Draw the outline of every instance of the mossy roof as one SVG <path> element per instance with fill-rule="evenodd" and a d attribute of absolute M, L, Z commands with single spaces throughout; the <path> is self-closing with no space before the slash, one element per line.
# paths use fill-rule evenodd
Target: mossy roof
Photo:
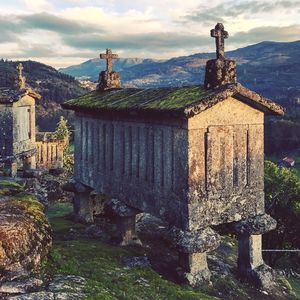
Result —
<path fill-rule="evenodd" d="M 235 85 L 225 86 L 221 88 L 212 90 L 205 90 L 203 86 L 168 87 L 162 88 L 156 88 L 140 89 L 134 88 L 114 89 L 103 91 L 93 91 L 78 98 L 69 100 L 63 104 L 63 108 L 78 111 L 83 111 L 87 110 L 92 113 L 110 111 L 133 111 L 156 112 L 177 112 L 189 117 L 203 111 L 219 102 L 237 94 L 242 94 L 249 105 L 253 104 L 258 109 L 262 110 L 266 113 L 273 114 L 283 114 L 283 108 L 271 101 L 239 85 Z"/>

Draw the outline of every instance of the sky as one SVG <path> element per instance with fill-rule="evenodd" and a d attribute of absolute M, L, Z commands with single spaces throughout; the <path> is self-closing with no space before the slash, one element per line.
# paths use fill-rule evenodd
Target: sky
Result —
<path fill-rule="evenodd" d="M 58 68 L 80 63 L 88 59 L 97 57 L 109 47 L 122 58 L 133 57 L 163 59 L 202 52 L 215 52 L 215 44 L 210 35 L 210 29 L 214 27 L 217 22 L 222 22 L 229 33 L 229 38 L 226 42 L 226 49 L 230 50 L 267 40 L 284 42 L 300 40 L 300 0 L 189 0 L 102 0 L 0 0 L 0 57 L 8 59 L 18 60 L 29 59 L 42 62 Z"/>

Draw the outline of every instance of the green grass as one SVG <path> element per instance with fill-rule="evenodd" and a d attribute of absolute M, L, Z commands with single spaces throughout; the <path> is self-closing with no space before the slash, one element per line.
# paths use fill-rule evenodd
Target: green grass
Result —
<path fill-rule="evenodd" d="M 51 257 L 46 265 L 49 272 L 53 274 L 61 273 L 82 276 L 87 279 L 88 283 L 85 292 L 88 299 L 95 300 L 99 299 L 103 300 L 120 299 L 140 300 L 145 299 L 149 300 L 180 299 L 192 300 L 193 299 L 218 299 L 186 286 L 177 285 L 164 279 L 158 274 L 150 268 L 135 268 L 131 269 L 124 267 L 121 263 L 122 257 L 140 255 L 137 250 L 109 245 L 95 240 L 87 240 L 81 239 L 68 241 L 63 239 L 63 235 L 71 228 L 83 228 L 85 225 L 76 224 L 64 217 L 72 211 L 70 205 L 63 203 L 59 203 L 51 206 L 48 211 L 48 215 L 53 228 L 55 239 Z"/>
<path fill-rule="evenodd" d="M 116 89 L 102 92 L 94 91 L 74 99 L 66 101 L 64 105 L 70 108 L 82 107 L 85 108 L 112 109 L 118 110 L 129 109 L 162 110 L 160 111 L 169 110 L 181 110 L 188 106 L 199 102 L 206 99 L 214 93 L 210 91 L 206 91 L 202 86 L 189 86 L 187 87 L 168 87 L 162 88 L 140 89 L 126 88 L 128 89 Z"/>
<path fill-rule="evenodd" d="M 289 282 L 294 293 L 295 293 L 296 299 L 300 299 L 300 279 L 291 278 L 287 280 L 289 281 L 287 282 Z"/>

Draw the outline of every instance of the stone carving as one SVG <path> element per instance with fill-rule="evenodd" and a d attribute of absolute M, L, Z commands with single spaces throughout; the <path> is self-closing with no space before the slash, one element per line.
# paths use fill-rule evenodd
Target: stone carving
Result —
<path fill-rule="evenodd" d="M 111 49 L 107 48 L 109 49 L 106 49 L 106 54 L 100 54 L 100 58 L 106 60 L 106 70 L 101 72 L 99 75 L 99 83 L 97 89 L 101 91 L 102 91 L 115 88 L 121 88 L 120 75 L 118 72 L 113 71 L 113 59 L 117 59 L 118 55 L 117 54 L 113 54 Z"/>
<path fill-rule="evenodd" d="M 22 63 L 19 63 L 16 68 L 18 72 L 17 85 L 17 87 L 21 90 L 25 90 L 26 88 L 26 79 L 24 75 L 23 74 L 24 67 L 23 67 Z"/>
<path fill-rule="evenodd" d="M 216 59 L 211 60 L 207 61 L 206 68 L 205 81 L 204 85 L 206 89 L 210 89 L 217 88 L 224 85 L 228 84 L 237 83 L 236 76 L 236 62 L 232 60 L 226 60 L 225 58 L 224 39 L 228 38 L 228 32 L 224 30 L 223 24 L 219 23 L 211 31 L 211 37 L 214 37 L 216 40 Z"/>
<path fill-rule="evenodd" d="M 215 28 L 211 30 L 211 37 L 214 37 L 216 40 L 216 53 L 217 59 L 224 60 L 225 58 L 224 39 L 227 39 L 228 37 L 228 32 L 224 30 L 224 27 L 222 23 L 218 23 L 215 27 Z"/>

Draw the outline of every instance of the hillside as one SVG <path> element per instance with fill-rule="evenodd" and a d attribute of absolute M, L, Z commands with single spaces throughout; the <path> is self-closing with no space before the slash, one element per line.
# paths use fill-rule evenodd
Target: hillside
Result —
<path fill-rule="evenodd" d="M 286 105 L 292 99 L 300 98 L 300 83 L 298 77 L 300 70 L 300 41 L 287 43 L 271 42 L 264 42 L 227 52 L 226 57 L 235 59 L 237 63 L 238 80 L 249 88 Z M 203 83 L 205 65 L 206 60 L 214 57 L 215 53 L 199 53 L 193 55 L 174 58 L 163 61 L 156 61 L 148 59 L 119 59 L 114 65 L 116 70 L 121 71 L 121 77 L 123 86 L 145 87 L 189 85 Z M 104 62 L 99 59 L 92 59 L 82 64 L 62 69 L 60 71 L 67 74 L 78 77 L 87 77 L 96 82 L 100 70 L 105 68 Z"/>
<path fill-rule="evenodd" d="M 62 110 L 59 104 L 66 100 L 83 94 L 86 90 L 81 87 L 79 82 L 69 75 L 59 72 L 55 69 L 47 65 L 32 61 L 22 61 L 24 68 L 24 73 L 27 83 L 34 89 L 42 95 L 42 99 L 37 102 L 37 123 L 40 130 L 46 130 L 44 131 L 54 130 L 55 127 L 60 115 L 62 114 Z M 6 61 L 2 60 L 0 62 L 0 87 L 12 87 L 17 75 L 16 70 L 16 66 L 19 62 Z"/>

